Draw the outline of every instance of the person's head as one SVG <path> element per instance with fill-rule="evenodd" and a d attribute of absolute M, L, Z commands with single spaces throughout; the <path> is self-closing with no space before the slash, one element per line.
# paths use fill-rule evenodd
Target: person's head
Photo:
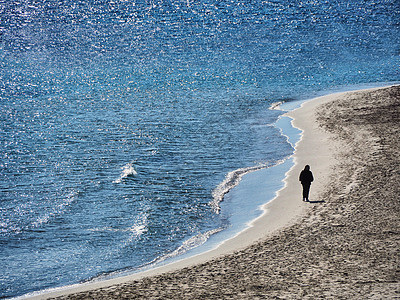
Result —
<path fill-rule="evenodd" d="M 310 166 L 308 165 L 306 165 L 304 169 L 304 170 L 309 171 L 310 170 Z"/>

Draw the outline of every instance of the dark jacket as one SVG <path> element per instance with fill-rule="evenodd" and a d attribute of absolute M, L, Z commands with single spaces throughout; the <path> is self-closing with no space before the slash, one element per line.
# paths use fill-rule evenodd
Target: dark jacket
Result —
<path fill-rule="evenodd" d="M 311 171 L 309 170 L 302 170 L 300 174 L 299 180 L 300 180 L 302 184 L 311 184 L 311 183 L 314 179 Z"/>

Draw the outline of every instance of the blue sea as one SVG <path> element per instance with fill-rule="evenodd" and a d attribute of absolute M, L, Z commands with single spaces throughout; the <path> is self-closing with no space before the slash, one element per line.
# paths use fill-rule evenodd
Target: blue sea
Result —
<path fill-rule="evenodd" d="M 267 203 L 279 188 L 286 169 L 280 168 L 293 152 L 293 147 L 278 125 L 282 111 L 270 109 L 272 103 L 302 100 L 331 91 L 377 85 L 400 80 L 400 2 L 379 0 L 238 1 L 228 0 L 0 0 L 0 298 L 11 297 L 138 270 L 188 253 L 214 240 L 223 240 L 257 216 L 257 202 L 234 190 L 246 181 L 269 190 L 261 200 Z"/>

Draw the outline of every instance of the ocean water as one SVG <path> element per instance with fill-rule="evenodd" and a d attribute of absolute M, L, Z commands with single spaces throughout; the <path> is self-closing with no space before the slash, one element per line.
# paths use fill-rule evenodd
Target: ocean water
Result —
<path fill-rule="evenodd" d="M 270 192 L 280 188 L 273 178 L 284 173 L 283 163 L 294 149 L 275 123 L 283 112 L 269 109 L 272 103 L 305 99 L 331 90 L 400 81 L 400 1 L 330 1 L 326 0 L 294 1 L 214 1 L 57 0 L 0 0 L 0 297 L 11 297 L 97 278 L 110 273 L 130 271 L 180 255 L 213 239 L 222 239 L 231 228 L 240 228 L 254 216 L 258 203 L 254 203 L 232 186 L 260 182 L 259 175 Z M 245 218 L 236 212 L 239 206 L 250 208 Z"/>

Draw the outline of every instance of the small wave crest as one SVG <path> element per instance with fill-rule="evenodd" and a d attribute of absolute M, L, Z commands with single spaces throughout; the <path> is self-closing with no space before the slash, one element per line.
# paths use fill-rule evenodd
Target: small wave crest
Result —
<path fill-rule="evenodd" d="M 256 166 L 237 169 L 228 173 L 223 181 L 213 190 L 212 195 L 213 199 L 208 203 L 217 215 L 220 211 L 220 204 L 223 200 L 224 196 L 234 187 L 239 184 L 240 180 L 246 174 L 255 171 L 268 167 L 268 164 L 261 164 Z"/>
<path fill-rule="evenodd" d="M 153 267 L 160 263 L 164 262 L 165 260 L 174 258 L 180 255 L 185 253 L 190 250 L 202 245 L 208 240 L 210 236 L 219 232 L 223 230 L 223 228 L 217 228 L 204 233 L 200 233 L 186 240 L 175 250 L 162 256 L 157 258 L 152 261 L 141 266 L 137 268 L 128 268 L 107 273 L 103 273 L 89 279 L 83 282 L 92 282 L 109 279 L 134 273 L 148 269 Z M 101 230 L 105 228 L 100 228 Z"/>
<path fill-rule="evenodd" d="M 168 259 L 176 257 L 185 253 L 190 250 L 202 245 L 208 240 L 210 236 L 219 232 L 223 230 L 223 228 L 218 228 L 206 232 L 204 233 L 200 233 L 184 241 L 177 249 L 172 252 L 162 256 L 157 259 L 154 263 L 155 264 L 162 262 Z"/>
<path fill-rule="evenodd" d="M 277 101 L 279 102 L 275 102 L 271 104 L 269 109 L 272 110 L 281 110 L 281 105 L 286 102 L 282 101 Z"/>
<path fill-rule="evenodd" d="M 47 202 L 43 201 L 43 203 L 35 203 L 33 200 L 26 203 L 22 203 L 13 208 L 8 210 L 8 214 L 5 215 L 6 209 L 0 210 L 1 214 L 0 227 L 0 235 L 10 235 L 19 234 L 25 231 L 29 231 L 38 229 L 51 221 L 51 219 L 55 218 L 60 215 L 62 215 L 75 200 L 78 193 L 73 190 L 66 195 Z"/>
<path fill-rule="evenodd" d="M 43 215 L 39 217 L 31 224 L 32 228 L 36 228 L 41 226 L 43 224 L 48 223 L 51 218 L 56 216 L 62 214 L 65 210 L 75 199 L 78 194 L 77 192 L 71 192 L 68 196 L 64 198 L 62 202 L 54 206 L 51 211 L 50 211 Z"/>
<path fill-rule="evenodd" d="M 129 163 L 127 164 L 121 168 L 122 171 L 120 175 L 117 179 L 112 182 L 115 183 L 120 183 L 126 178 L 130 176 L 132 176 L 137 175 L 137 171 L 135 169 L 133 165 L 133 163 Z"/>
<path fill-rule="evenodd" d="M 122 228 L 102 227 L 89 229 L 89 231 L 96 232 L 129 232 L 135 235 L 135 236 L 139 236 L 146 232 L 147 230 L 146 226 L 142 224 L 143 225 L 135 225 L 131 227 L 127 228 Z"/>

